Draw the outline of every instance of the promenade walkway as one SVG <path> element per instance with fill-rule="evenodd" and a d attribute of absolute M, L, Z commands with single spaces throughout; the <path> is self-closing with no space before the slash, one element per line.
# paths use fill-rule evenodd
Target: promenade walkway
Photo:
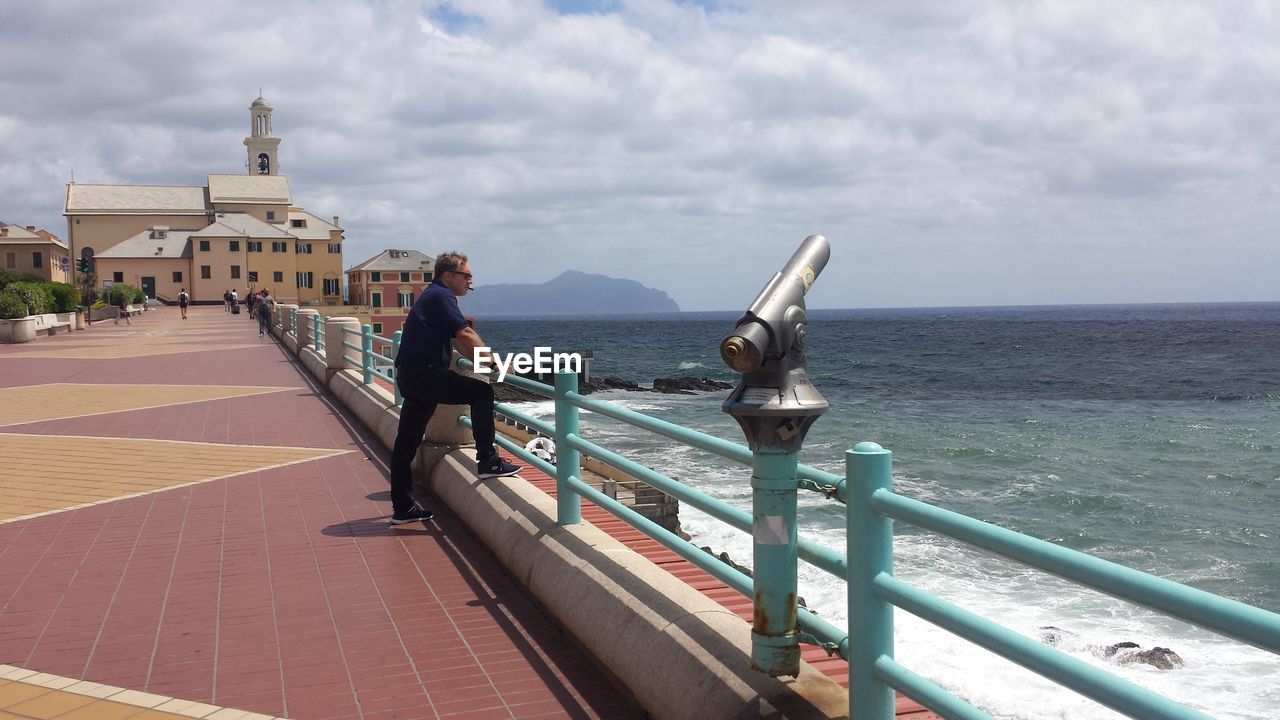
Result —
<path fill-rule="evenodd" d="M 113 720 L 188 717 L 240 720 L 272 718 L 448 718 L 632 718 L 637 714 L 443 507 L 429 524 L 389 527 L 385 451 L 247 318 L 200 306 L 184 321 L 174 307 L 147 311 L 130 325 L 104 323 L 19 346 L 0 346 L 0 627 L 0 717 Z"/>

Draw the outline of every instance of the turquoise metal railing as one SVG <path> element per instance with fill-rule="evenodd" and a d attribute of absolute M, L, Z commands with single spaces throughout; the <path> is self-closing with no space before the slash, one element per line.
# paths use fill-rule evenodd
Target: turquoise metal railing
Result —
<path fill-rule="evenodd" d="M 1207 716 L 893 578 L 893 520 L 898 520 L 975 546 L 1280 655 L 1280 615 L 1175 583 L 892 493 L 891 453 L 873 443 L 861 443 L 846 453 L 845 477 L 801 465 L 789 470 L 797 486 L 847 504 L 847 544 L 845 556 L 800 537 L 796 544 L 797 557 L 849 583 L 849 629 L 838 628 L 805 608 L 796 608 L 801 638 L 849 661 L 851 717 L 882 720 L 894 717 L 894 689 L 947 718 L 986 718 L 990 716 L 893 660 L 893 608 L 898 607 L 1132 718 L 1188 719 Z M 500 434 L 496 440 L 501 447 L 557 480 L 557 523 L 580 523 L 583 497 L 638 529 L 746 597 L 754 596 L 753 579 L 588 484 L 581 478 L 580 459 L 583 454 L 618 469 L 746 533 L 753 532 L 752 515 L 581 437 L 580 410 L 596 413 L 751 467 L 759 461 L 747 447 L 579 394 L 576 373 L 557 373 L 555 387 L 509 375 L 505 382 L 556 401 L 553 424 L 500 403 L 494 409 L 557 441 L 557 464 L 546 462 Z M 361 368 L 366 384 L 376 377 L 394 384 L 394 372 L 375 371 L 374 359 L 392 365 L 401 337 L 378 338 L 367 324 L 359 332 L 346 329 L 343 346 L 361 355 L 343 357 Z M 390 356 L 373 351 L 374 342 L 391 347 Z M 471 419 L 463 415 L 459 421 L 470 428 Z M 464 358 L 458 364 L 469 369 L 473 364 Z"/>

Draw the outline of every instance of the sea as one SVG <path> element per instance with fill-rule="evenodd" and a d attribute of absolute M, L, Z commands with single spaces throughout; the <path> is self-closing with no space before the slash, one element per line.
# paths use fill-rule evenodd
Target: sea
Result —
<path fill-rule="evenodd" d="M 808 374 L 831 408 L 811 429 L 800 461 L 842 474 L 845 450 L 867 439 L 893 451 L 895 492 L 1048 541 L 1265 609 L 1280 613 L 1280 303 L 833 310 L 809 311 Z M 1067 632 L 1063 648 L 1079 658 L 1217 718 L 1272 720 L 1280 707 L 1280 657 L 897 522 L 893 571 L 900 579 L 1035 639 L 1046 625 Z M 684 313 L 658 316 L 481 319 L 477 330 L 496 351 L 529 352 L 536 346 L 593 353 L 591 373 L 650 385 L 658 377 L 703 377 L 736 383 L 717 351 L 740 313 Z M 895 655 L 900 662 L 1000 719 L 1112 718 L 1120 715 L 898 609 L 895 614 Z M 751 510 L 750 470 L 591 413 L 582 417 L 582 435 L 737 507 Z M 612 391 L 594 397 L 741 443 L 741 429 L 720 409 L 728 391 L 681 395 Z M 800 535 L 841 551 L 845 544 L 844 507 L 813 493 L 800 493 Z M 751 539 L 685 505 L 680 520 L 693 539 L 750 566 Z M 802 563 L 799 590 L 809 606 L 838 626 L 848 622 L 845 585 Z M 1124 641 L 1173 649 L 1185 662 L 1179 670 L 1112 664 L 1095 655 L 1095 648 Z M 537 417 L 552 417 L 550 401 L 520 406 Z"/>

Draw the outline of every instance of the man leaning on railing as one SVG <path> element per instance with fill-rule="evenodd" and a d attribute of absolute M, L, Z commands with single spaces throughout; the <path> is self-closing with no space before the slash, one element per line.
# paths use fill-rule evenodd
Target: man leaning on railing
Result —
<path fill-rule="evenodd" d="M 413 483 L 410 465 L 422 440 L 426 427 L 438 404 L 468 404 L 471 410 L 472 428 L 476 446 L 477 476 L 482 479 L 514 475 L 521 467 L 500 459 L 494 445 L 493 390 L 489 384 L 453 371 L 450 366 L 454 344 L 463 356 L 470 357 L 474 348 L 484 346 L 484 342 L 461 313 L 457 299 L 470 291 L 473 277 L 466 255 L 446 251 L 436 258 L 433 281 L 414 304 L 405 320 L 398 354 L 395 359 L 397 387 L 404 399 L 391 460 L 392 525 L 398 525 L 432 518 L 434 513 L 415 502 L 411 494 Z"/>

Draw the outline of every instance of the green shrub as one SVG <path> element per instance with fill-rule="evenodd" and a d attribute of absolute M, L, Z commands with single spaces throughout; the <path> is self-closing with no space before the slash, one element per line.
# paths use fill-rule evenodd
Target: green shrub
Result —
<path fill-rule="evenodd" d="M 147 298 L 144 292 L 140 289 L 135 288 L 135 291 L 131 302 L 134 303 L 140 304 L 145 302 Z"/>
<path fill-rule="evenodd" d="M 20 298 L 16 292 L 9 292 L 7 289 L 0 293 L 0 319 L 8 319 L 25 317 L 27 314 L 27 304 Z"/>
<path fill-rule="evenodd" d="M 53 299 L 47 287 L 48 283 L 19 281 L 10 283 L 5 289 L 4 293 L 14 293 L 27 309 L 26 315 L 33 315 L 53 312 Z"/>
<path fill-rule="evenodd" d="M 41 278 L 37 276 L 29 274 L 19 274 L 11 273 L 0 269 L 0 290 L 4 289 L 9 285 L 15 282 L 34 282 L 36 283 L 43 282 Z"/>
<path fill-rule="evenodd" d="M 80 303 L 81 295 L 79 288 L 63 283 L 51 282 L 46 285 L 53 299 L 53 312 L 60 313 L 74 312 Z"/>
<path fill-rule="evenodd" d="M 108 307 L 108 304 L 102 300 L 98 300 L 91 305 L 91 310 L 97 310 L 102 309 Z"/>
<path fill-rule="evenodd" d="M 108 304 L 115 305 L 119 303 L 119 298 L 123 295 L 128 303 L 141 302 L 137 298 L 143 295 L 141 290 L 125 283 L 116 283 L 110 289 L 107 294 L 107 300 Z"/>

